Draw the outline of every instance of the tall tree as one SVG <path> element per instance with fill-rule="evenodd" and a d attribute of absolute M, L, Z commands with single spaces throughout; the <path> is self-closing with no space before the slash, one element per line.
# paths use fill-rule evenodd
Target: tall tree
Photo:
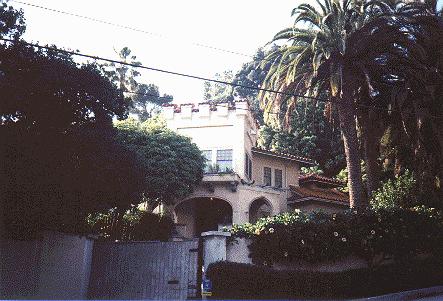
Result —
<path fill-rule="evenodd" d="M 230 102 L 234 100 L 233 87 L 230 85 L 214 82 L 204 81 L 204 100 L 216 103 L 219 102 Z M 234 75 L 232 70 L 226 70 L 222 74 L 218 73 L 215 74 L 215 79 L 222 81 L 229 82 L 229 83 L 233 81 Z"/>
<path fill-rule="evenodd" d="M 326 93 L 330 101 L 326 108 L 331 112 L 337 111 L 343 136 L 349 176 L 348 181 L 351 202 L 351 206 L 367 206 L 366 202 L 361 200 L 362 193 L 359 144 L 356 127 L 357 115 L 363 130 L 361 138 L 365 141 L 369 183 L 373 183 L 376 177 L 372 171 L 378 169 L 377 164 L 372 164 L 377 158 L 377 151 L 371 151 L 370 147 L 378 145 L 377 140 L 381 135 L 376 122 L 382 111 L 389 109 L 390 99 L 399 95 L 404 95 L 408 88 L 404 84 L 421 77 L 417 82 L 421 82 L 430 75 L 424 62 L 425 53 L 419 32 L 425 28 L 416 24 L 418 19 L 427 13 L 427 6 L 413 2 L 403 3 L 395 8 L 398 12 L 391 14 L 380 13 L 377 5 L 386 6 L 378 0 L 363 4 L 361 1 L 319 0 L 316 7 L 306 4 L 302 4 L 293 10 L 295 25 L 277 34 L 273 41 L 283 40 L 287 42 L 267 58 L 274 61 L 264 85 L 287 93 L 316 96 L 319 92 Z M 265 92 L 262 96 L 264 108 L 278 110 L 284 108 L 288 113 L 293 110 L 298 97 L 278 96 Z"/>
<path fill-rule="evenodd" d="M 173 96 L 165 94 L 160 97 L 159 88 L 153 84 L 147 84 L 139 82 L 139 78 L 141 74 L 136 67 L 134 67 L 122 64 L 108 63 L 102 65 L 105 73 L 115 85 L 116 85 L 124 92 L 125 96 L 130 102 L 130 112 L 138 117 L 140 121 L 145 121 L 153 115 L 153 113 L 158 112 L 161 105 L 172 102 Z M 132 51 L 128 47 L 124 47 L 120 51 L 116 52 L 121 61 L 137 66 L 141 65 L 141 62 L 137 61 L 137 56 L 131 55 Z"/>
<path fill-rule="evenodd" d="M 286 43 L 267 56 L 273 63 L 265 81 L 264 87 L 278 90 L 284 93 L 289 93 L 318 95 L 319 91 L 326 91 L 338 113 L 340 126 L 343 136 L 349 178 L 348 182 L 351 207 L 363 207 L 367 205 L 362 199 L 362 184 L 360 164 L 360 157 L 355 118 L 356 113 L 352 91 L 353 80 L 352 73 L 345 64 L 346 44 L 349 35 L 356 31 L 360 25 L 360 8 L 350 1 L 326 0 L 317 2 L 319 9 L 305 2 L 293 10 L 292 14 L 295 18 L 294 25 L 277 33 L 272 41 L 282 41 Z M 267 110 L 279 111 L 282 103 L 286 104 L 288 114 L 294 110 L 297 97 L 289 97 L 267 93 L 262 93 L 263 107 Z"/>
<path fill-rule="evenodd" d="M 2 75 L 0 83 L 0 135 L 2 142 L 0 149 L 0 157 L 4 158 L 1 163 L 0 176 L 2 216 L 4 214 L 9 235 L 18 238 L 32 237 L 37 231 L 48 229 L 75 232 L 85 231 L 84 218 L 89 212 L 115 207 L 128 207 L 139 199 L 143 182 L 143 176 L 133 154 L 116 142 L 111 120 L 115 117 L 124 119 L 127 115 L 128 104 L 119 90 L 104 75 L 96 64 L 78 65 L 70 56 L 56 50 L 37 50 L 24 44 L 20 40 L 13 43 L 0 46 L 0 70 Z"/>

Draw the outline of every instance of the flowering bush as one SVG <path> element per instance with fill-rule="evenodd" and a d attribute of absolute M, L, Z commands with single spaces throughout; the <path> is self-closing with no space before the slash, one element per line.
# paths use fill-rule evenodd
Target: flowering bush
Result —
<path fill-rule="evenodd" d="M 369 265 L 377 264 L 379 260 L 390 258 L 399 261 L 411 258 L 421 253 L 432 254 L 440 254 L 443 247 L 443 217 L 435 208 L 417 207 L 411 209 L 381 210 L 350 211 L 331 215 L 319 212 L 309 214 L 305 214 L 298 211 L 261 219 L 255 224 L 234 225 L 230 231 L 234 237 L 246 237 L 251 239 L 250 254 L 254 263 L 270 265 L 274 262 L 297 261 L 318 262 L 336 260 L 351 255 L 355 255 L 366 259 Z"/>

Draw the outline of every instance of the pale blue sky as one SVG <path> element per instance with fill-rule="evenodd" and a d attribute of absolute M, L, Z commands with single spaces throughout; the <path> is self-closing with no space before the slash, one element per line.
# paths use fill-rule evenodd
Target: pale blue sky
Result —
<path fill-rule="evenodd" d="M 266 44 L 276 32 L 292 24 L 291 11 L 302 0 L 277 0 L 273 1 L 255 0 L 225 0 L 221 1 L 209 0 L 128 0 L 124 1 L 104 0 L 79 0 L 71 1 L 49 0 L 23 0 L 21 1 L 78 14 L 149 31 L 164 36 L 148 35 L 19 4 L 11 0 L 11 5 L 24 10 L 28 28 L 25 34 L 25 39 L 43 44 L 55 44 L 61 47 L 79 50 L 84 53 L 117 59 L 112 48 L 120 49 L 127 45 L 143 64 L 147 66 L 207 77 L 213 77 L 215 73 L 230 69 L 236 71 L 250 58 L 195 46 L 191 43 L 199 43 L 243 53 L 252 56 L 258 48 Z M 203 82 L 149 71 L 143 71 L 141 80 L 146 83 L 154 83 L 160 87 L 160 93 L 173 94 L 175 103 L 200 102 L 203 98 Z M 443 5 L 443 0 L 439 0 L 439 5 Z"/>
<path fill-rule="evenodd" d="M 135 32 L 19 4 L 13 1 L 10 2 L 12 6 L 23 8 L 28 26 L 24 38 L 29 41 L 52 44 L 66 48 L 77 49 L 84 53 L 113 58 L 117 58 L 113 50 L 128 46 L 144 65 L 207 77 L 213 77 L 215 73 L 230 69 L 237 71 L 250 58 L 216 51 L 191 45 L 193 43 L 201 43 L 242 53 L 253 56 L 257 48 L 267 43 L 276 32 L 292 24 L 290 13 L 299 0 L 280 0 L 276 1 L 238 0 L 211 1 L 205 0 L 186 0 L 139 1 L 131 0 L 121 1 L 99 0 L 95 1 L 87 0 L 66 1 L 54 0 L 22 0 L 26 2 L 83 15 L 138 28 L 165 36 L 165 38 Z M 161 93 L 173 94 L 175 102 L 200 102 L 203 98 L 203 82 L 144 70 L 142 82 L 158 84 Z"/>

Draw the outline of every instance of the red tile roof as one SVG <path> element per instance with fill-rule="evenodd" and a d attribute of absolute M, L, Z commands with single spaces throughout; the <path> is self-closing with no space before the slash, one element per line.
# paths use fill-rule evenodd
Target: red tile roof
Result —
<path fill-rule="evenodd" d="M 344 205 L 349 205 L 349 198 L 347 194 L 342 192 L 335 189 L 331 189 L 315 187 L 308 188 L 306 187 L 296 187 L 291 185 L 290 188 L 291 191 L 294 195 L 287 200 L 289 201 L 293 201 L 297 202 L 298 200 L 302 201 L 302 199 L 306 198 L 315 199 L 321 201 L 332 201 L 341 203 Z"/>
<path fill-rule="evenodd" d="M 315 174 L 304 174 L 300 176 L 299 181 L 300 185 L 310 182 L 315 182 L 327 184 L 331 184 L 334 186 L 343 186 L 347 183 L 345 183 L 339 180 L 327 177 L 322 176 Z"/>
<path fill-rule="evenodd" d="M 312 159 L 294 155 L 290 154 L 267 150 L 260 148 L 256 147 L 252 147 L 252 152 L 256 152 L 255 153 L 267 155 L 279 157 L 286 159 L 297 161 L 297 162 L 306 164 L 307 165 L 315 165 L 315 161 Z"/>

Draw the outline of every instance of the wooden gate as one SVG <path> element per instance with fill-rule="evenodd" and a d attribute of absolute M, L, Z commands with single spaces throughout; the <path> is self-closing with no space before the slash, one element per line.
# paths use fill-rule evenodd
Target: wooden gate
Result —
<path fill-rule="evenodd" d="M 89 298 L 96 299 L 184 299 L 198 297 L 200 287 L 198 273 L 200 264 L 198 239 L 186 241 L 172 242 L 98 242 L 94 244 L 89 291 Z"/>

